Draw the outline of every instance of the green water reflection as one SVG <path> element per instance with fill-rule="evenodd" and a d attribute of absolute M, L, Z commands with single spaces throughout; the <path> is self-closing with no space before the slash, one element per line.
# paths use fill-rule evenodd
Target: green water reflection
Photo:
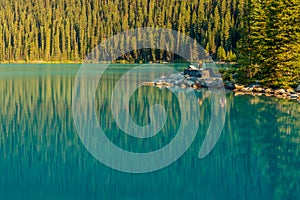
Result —
<path fill-rule="evenodd" d="M 16 65 L 14 66 L 0 66 L 0 199 L 39 199 L 45 196 L 49 199 L 220 199 L 228 198 L 241 199 L 296 199 L 300 197 L 300 104 L 296 102 L 262 97 L 242 96 L 234 97 L 233 93 L 227 92 L 226 122 L 223 132 L 217 144 L 211 153 L 203 159 L 198 159 L 198 153 L 209 124 L 210 114 L 210 98 L 207 90 L 198 91 L 199 103 L 200 113 L 199 126 L 197 137 L 191 147 L 178 161 L 160 171 L 144 174 L 129 174 L 116 171 L 105 166 L 92 157 L 82 144 L 76 132 L 72 117 L 72 89 L 78 66 L 72 65 L 25 66 Z M 130 114 L 139 125 L 149 124 L 148 108 L 155 103 L 163 104 L 167 111 L 167 119 L 164 129 L 154 138 L 139 140 L 122 133 L 111 116 L 109 95 L 117 81 L 131 66 L 112 66 L 100 80 L 96 94 L 96 108 L 99 114 L 99 122 L 110 139 L 117 145 L 127 150 L 141 152 L 153 151 L 169 143 L 175 135 L 178 128 L 181 113 L 177 106 L 176 97 L 168 90 L 146 87 L 139 88 L 131 99 Z"/>

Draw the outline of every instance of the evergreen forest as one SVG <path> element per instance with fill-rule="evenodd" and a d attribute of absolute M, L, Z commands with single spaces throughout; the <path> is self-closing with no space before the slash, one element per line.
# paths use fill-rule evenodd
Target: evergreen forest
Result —
<path fill-rule="evenodd" d="M 297 84 L 299 80 L 300 58 L 300 0 L 1 0 L 0 5 L 0 62 L 82 62 L 88 53 L 103 41 L 121 32 L 136 28 L 149 27 L 165 28 L 175 30 L 186 34 L 202 45 L 210 56 L 215 60 L 233 62 L 237 62 L 243 70 L 244 79 L 258 79 L 267 85 L 289 86 Z M 156 49 L 152 49 L 148 51 L 139 51 L 133 52 L 121 58 L 130 62 L 166 61 L 171 62 L 176 61 L 176 57 L 163 53 Z M 125 42 L 120 45 L 125 47 L 129 43 Z"/>

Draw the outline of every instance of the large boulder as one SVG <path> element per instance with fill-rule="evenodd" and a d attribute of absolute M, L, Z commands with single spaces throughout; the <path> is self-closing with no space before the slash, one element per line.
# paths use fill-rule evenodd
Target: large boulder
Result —
<path fill-rule="evenodd" d="M 254 86 L 253 89 L 254 92 L 263 92 L 264 89 L 262 87 L 258 86 Z"/>
<path fill-rule="evenodd" d="M 188 84 L 186 85 L 192 86 L 194 83 L 194 81 L 187 80 L 189 81 L 185 82 Z"/>
<path fill-rule="evenodd" d="M 236 90 L 241 90 L 246 86 L 243 85 L 234 84 Z"/>
<path fill-rule="evenodd" d="M 296 92 L 300 92 L 300 83 L 296 89 Z"/>
<path fill-rule="evenodd" d="M 265 89 L 265 93 L 270 94 L 274 93 L 274 90 L 270 88 L 266 88 L 268 89 Z"/>
<path fill-rule="evenodd" d="M 276 90 L 275 91 L 275 95 L 282 95 L 286 93 L 287 92 L 283 89 L 278 89 Z"/>
<path fill-rule="evenodd" d="M 289 87 L 286 91 L 289 93 L 295 94 L 293 93 L 295 93 L 294 89 L 290 88 Z"/>

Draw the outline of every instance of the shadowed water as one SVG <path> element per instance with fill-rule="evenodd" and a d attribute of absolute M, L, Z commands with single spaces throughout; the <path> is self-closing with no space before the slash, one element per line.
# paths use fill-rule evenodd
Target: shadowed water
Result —
<path fill-rule="evenodd" d="M 226 198 L 237 199 L 299 199 L 300 192 L 300 104 L 296 102 L 263 97 L 241 96 L 235 97 L 232 92 L 227 92 L 226 119 L 225 126 L 218 142 L 212 152 L 203 159 L 198 159 L 198 153 L 208 127 L 211 114 L 211 104 L 209 92 L 204 89 L 196 93 L 199 98 L 199 108 L 200 116 L 198 133 L 194 142 L 185 154 L 173 164 L 159 171 L 143 174 L 133 174 L 120 172 L 109 168 L 98 161 L 86 150 L 79 138 L 73 122 L 72 109 L 72 90 L 79 65 L 0 65 L 0 199 L 85 199 L 222 199 Z M 163 105 L 168 113 L 165 127 L 154 138 L 138 139 L 124 134 L 117 126 L 111 111 L 111 94 L 116 83 L 132 66 L 122 65 L 110 66 L 99 82 L 95 99 L 99 122 L 109 139 L 118 146 L 133 152 L 148 152 L 156 150 L 166 145 L 175 137 L 179 124 L 181 114 L 176 97 L 169 90 L 143 86 L 138 89 L 131 98 L 129 112 L 136 123 L 143 126 L 150 123 L 149 107 L 157 103 Z M 185 66 L 175 66 L 177 70 Z"/>

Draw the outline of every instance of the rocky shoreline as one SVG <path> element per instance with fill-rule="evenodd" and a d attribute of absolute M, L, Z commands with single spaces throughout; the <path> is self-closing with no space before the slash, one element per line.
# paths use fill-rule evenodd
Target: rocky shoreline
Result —
<path fill-rule="evenodd" d="M 142 85 L 148 86 L 152 86 L 160 88 L 170 88 L 170 87 L 183 89 L 188 88 L 192 88 L 196 90 L 203 88 L 224 88 L 228 90 L 232 90 L 236 96 L 241 95 L 265 96 L 270 97 L 274 97 L 291 100 L 296 100 L 300 103 L 300 85 L 295 89 L 289 88 L 291 89 L 273 89 L 264 87 L 259 85 L 260 84 L 255 84 L 248 86 L 237 84 L 233 82 L 229 81 L 225 81 L 220 77 L 212 77 L 203 79 L 202 77 L 197 77 L 186 75 L 182 72 L 179 73 L 166 75 L 165 75 L 148 82 L 143 82 Z"/>

